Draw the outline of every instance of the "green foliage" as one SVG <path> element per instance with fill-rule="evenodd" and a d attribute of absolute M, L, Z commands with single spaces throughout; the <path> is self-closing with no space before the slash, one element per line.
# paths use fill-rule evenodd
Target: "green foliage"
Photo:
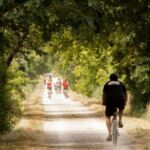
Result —
<path fill-rule="evenodd" d="M 123 0 L 119 1 L 111 0 L 87 0 L 83 1 L 61 0 L 35 0 L 7 1 L 1 0 L 0 3 L 0 87 L 0 111 L 0 133 L 3 133 L 15 125 L 15 118 L 20 114 L 19 105 L 24 96 L 23 90 L 27 84 L 36 83 L 36 78 L 44 72 L 48 72 L 53 69 L 68 79 L 72 88 L 77 91 L 88 96 L 100 96 L 103 85 L 108 79 L 109 74 L 117 71 L 126 83 L 133 96 L 132 104 L 133 110 L 140 109 L 138 108 L 145 109 L 146 104 L 149 102 L 150 90 L 150 50 L 150 4 L 149 0 L 138 0 L 128 1 Z"/>
<path fill-rule="evenodd" d="M 0 133 L 4 133 L 9 130 L 14 126 L 17 121 L 17 119 L 20 115 L 20 103 L 24 98 L 25 94 L 23 90 L 26 85 L 31 83 L 35 84 L 37 76 L 45 71 L 46 66 L 44 63 L 44 59 L 40 57 L 47 54 L 41 49 L 43 42 L 43 36 L 47 31 L 47 30 L 54 19 L 54 16 L 51 21 L 50 17 L 49 19 L 49 14 L 54 14 L 49 12 L 49 5 L 46 5 L 47 1 L 39 0 L 18 1 L 14 1 L 0 1 L 0 71 L 0 90 L 1 88 L 0 95 Z M 42 67 L 38 67 L 42 65 Z"/>
<path fill-rule="evenodd" d="M 73 89 L 80 93 L 84 94 L 90 97 L 93 96 L 100 97 L 101 92 L 96 92 L 94 91 L 100 88 L 98 86 L 102 87 L 108 76 L 108 75 L 113 69 L 111 62 L 112 59 L 110 55 L 110 52 L 108 52 L 104 49 L 103 45 L 100 45 L 101 42 L 99 37 L 97 37 L 97 35 L 94 36 L 92 41 L 87 41 L 88 34 L 85 38 L 85 33 L 80 32 L 80 27 L 75 34 L 74 34 L 70 28 L 65 28 L 61 30 L 61 33 L 52 35 L 51 41 L 46 44 L 45 48 L 48 53 L 49 51 L 49 55 L 51 56 L 53 55 L 53 69 L 60 73 L 66 78 L 68 79 L 70 84 L 72 88 Z M 57 51 L 57 54 L 54 55 L 54 51 Z M 81 39 L 79 41 L 78 39 L 80 35 Z M 60 49 L 59 51 L 56 50 Z"/>
<path fill-rule="evenodd" d="M 81 15 L 80 19 L 85 20 L 76 26 L 69 24 L 72 27 L 62 27 L 61 32 L 58 32 L 52 36 L 50 43 L 51 54 L 55 51 L 57 51 L 57 55 L 54 56 L 53 61 L 53 65 L 55 62 L 55 69 L 69 79 L 71 83 L 72 88 L 80 92 L 89 96 L 92 96 L 95 89 L 99 84 L 101 91 L 103 85 L 108 79 L 109 74 L 115 71 L 119 73 L 120 77 L 124 77 L 123 78 L 129 90 L 131 91 L 133 96 L 132 103 L 133 110 L 141 109 L 145 109 L 146 104 L 149 102 L 150 88 L 150 75 L 150 61 L 149 40 L 150 32 L 149 28 L 150 22 L 150 3 L 148 0 L 142 1 L 104 1 L 93 0 L 91 1 L 85 1 L 83 2 L 75 1 L 75 3 L 78 7 L 78 13 L 74 13 L 75 16 Z M 65 1 L 60 4 L 63 5 L 63 9 L 65 9 Z M 71 6 L 75 6 L 73 2 Z M 74 12 L 75 8 L 72 9 Z"/>

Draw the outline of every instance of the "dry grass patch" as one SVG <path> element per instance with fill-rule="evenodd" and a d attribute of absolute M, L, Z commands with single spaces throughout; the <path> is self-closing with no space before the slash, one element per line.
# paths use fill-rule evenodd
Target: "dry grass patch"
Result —
<path fill-rule="evenodd" d="M 135 150 L 150 150 L 150 130 L 146 130 L 141 128 L 137 128 L 135 129 L 131 131 L 130 130 L 130 134 L 133 138 L 133 142 L 131 146 L 132 149 Z"/>
<path fill-rule="evenodd" d="M 1 137 L 0 144 L 1 142 L 0 146 L 0 150 L 19 150 L 38 149 L 36 148 L 40 146 L 38 145 L 41 145 L 44 140 L 44 135 L 45 137 L 44 133 L 41 132 L 43 131 L 38 130 L 34 130 L 31 128 L 19 128 L 9 133 L 4 136 Z"/>
<path fill-rule="evenodd" d="M 131 149 L 134 150 L 150 150 L 150 122 L 146 120 L 140 118 L 130 117 L 125 117 L 124 119 L 124 123 L 125 129 L 128 133 L 132 139 L 131 145 Z"/>
<path fill-rule="evenodd" d="M 127 131 L 128 129 L 129 131 L 132 130 L 139 128 L 146 130 L 150 130 L 150 122 L 144 119 L 132 117 L 127 116 L 129 117 L 124 117 L 123 121 L 124 119 L 124 125 Z"/>
<path fill-rule="evenodd" d="M 42 114 L 43 112 L 43 106 L 41 100 L 42 102 L 42 94 L 44 89 L 43 88 L 41 84 L 39 84 L 32 93 L 28 99 L 23 102 L 22 105 L 22 110 L 23 116 L 25 116 L 31 114 Z"/>

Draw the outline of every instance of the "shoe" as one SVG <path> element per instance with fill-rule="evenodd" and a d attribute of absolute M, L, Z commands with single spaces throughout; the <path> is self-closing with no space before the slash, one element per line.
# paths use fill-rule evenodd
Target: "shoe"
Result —
<path fill-rule="evenodd" d="M 123 124 L 120 120 L 118 123 L 119 128 L 123 128 Z"/>
<path fill-rule="evenodd" d="M 109 135 L 106 140 L 108 141 L 112 141 L 112 135 Z"/>

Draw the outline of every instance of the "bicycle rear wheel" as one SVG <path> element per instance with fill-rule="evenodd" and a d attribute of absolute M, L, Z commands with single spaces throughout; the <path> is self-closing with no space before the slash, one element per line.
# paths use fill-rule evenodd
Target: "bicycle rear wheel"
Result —
<path fill-rule="evenodd" d="M 52 90 L 51 92 L 49 89 L 48 94 L 48 98 L 51 99 Z"/>
<path fill-rule="evenodd" d="M 117 145 L 118 135 L 118 126 L 117 121 L 118 120 L 114 119 L 112 121 L 112 141 L 114 145 Z"/>

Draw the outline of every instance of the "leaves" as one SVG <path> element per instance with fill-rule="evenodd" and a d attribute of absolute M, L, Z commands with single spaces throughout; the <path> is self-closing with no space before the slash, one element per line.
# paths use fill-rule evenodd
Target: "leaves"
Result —
<path fill-rule="evenodd" d="M 21 100 L 23 97 L 21 93 L 23 87 L 28 83 L 29 83 L 40 74 L 53 69 L 68 79 L 72 88 L 73 89 L 85 95 L 100 97 L 103 85 L 108 79 L 109 74 L 113 72 L 118 72 L 120 76 L 126 83 L 133 96 L 132 105 L 134 107 L 145 107 L 149 101 L 150 77 L 150 50 L 150 2 L 146 0 L 133 1 L 125 0 L 118 1 L 112 0 L 107 1 L 103 0 L 85 0 L 87 1 L 71 0 L 34 0 L 8 1 L 1 0 L 0 3 L 0 75 L 1 88 L 0 95 L 0 108 L 2 108 L 4 102 L 8 109 L 2 109 L 1 116 L 6 113 L 0 123 L 4 122 L 0 129 L 0 131 L 8 130 L 11 126 L 10 112 L 12 111 L 19 110 L 18 100 Z M 12 100 L 15 105 L 11 107 Z M 18 116 L 15 113 L 11 116 Z"/>

